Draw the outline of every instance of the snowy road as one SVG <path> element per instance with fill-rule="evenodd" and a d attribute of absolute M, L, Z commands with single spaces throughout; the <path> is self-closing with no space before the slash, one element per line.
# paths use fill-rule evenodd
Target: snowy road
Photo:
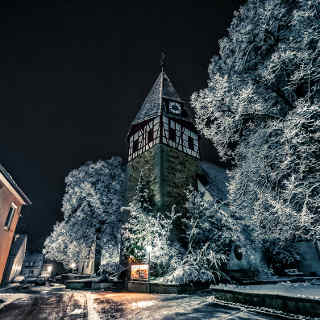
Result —
<path fill-rule="evenodd" d="M 0 295 L 0 299 L 9 301 L 6 305 L 0 308 L 0 320 L 67 320 L 76 319 L 99 320 L 119 319 L 128 320 L 142 320 L 153 319 L 157 320 L 192 319 L 236 319 L 240 320 L 250 319 L 265 320 L 278 318 L 247 311 L 237 307 L 230 307 L 221 305 L 210 301 L 210 296 L 202 295 L 162 295 L 124 292 L 120 293 L 106 292 L 74 291 L 66 291 L 62 292 L 44 292 L 40 294 L 29 294 L 22 295 L 16 294 L 17 299 L 14 299 L 14 294 Z"/>

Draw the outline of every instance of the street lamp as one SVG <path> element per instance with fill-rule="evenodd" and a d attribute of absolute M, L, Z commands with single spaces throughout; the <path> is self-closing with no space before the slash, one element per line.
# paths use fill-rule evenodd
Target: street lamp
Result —
<path fill-rule="evenodd" d="M 52 269 L 53 269 L 52 265 L 50 265 L 50 267 L 49 265 L 47 269 L 49 277 L 51 276 Z"/>
<path fill-rule="evenodd" d="M 150 257 L 152 248 L 150 245 L 146 247 L 146 251 L 148 255 L 148 263 L 150 266 Z"/>
<path fill-rule="evenodd" d="M 72 262 L 70 266 L 72 269 L 72 271 L 73 273 L 76 267 L 76 264 L 74 262 L 73 263 Z"/>

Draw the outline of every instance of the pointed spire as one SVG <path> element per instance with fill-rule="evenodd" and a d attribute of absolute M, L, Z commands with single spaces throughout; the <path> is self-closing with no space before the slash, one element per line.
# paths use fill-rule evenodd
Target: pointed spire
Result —
<path fill-rule="evenodd" d="M 162 51 L 161 54 L 160 63 L 161 71 L 163 72 L 164 70 L 166 55 L 164 51 Z"/>
<path fill-rule="evenodd" d="M 132 124 L 133 125 L 141 122 L 149 118 L 151 118 L 160 114 L 161 112 L 161 101 L 162 81 L 163 83 L 162 76 L 162 72 L 161 72 L 152 87 L 144 101 Z"/>
<path fill-rule="evenodd" d="M 156 116 L 160 115 L 162 111 L 162 99 L 165 98 L 170 99 L 176 101 L 183 102 L 176 91 L 166 73 L 162 70 L 159 75 L 154 84 L 152 88 L 149 92 L 145 100 L 131 125 L 137 124 L 143 121 Z"/>

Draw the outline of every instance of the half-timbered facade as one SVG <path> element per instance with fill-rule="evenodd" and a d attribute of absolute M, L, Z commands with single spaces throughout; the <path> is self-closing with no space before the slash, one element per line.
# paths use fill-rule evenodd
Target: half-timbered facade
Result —
<path fill-rule="evenodd" d="M 128 135 L 128 145 L 129 149 L 128 158 L 128 201 L 131 200 L 140 176 L 142 172 L 150 181 L 151 188 L 153 189 L 155 201 L 161 209 L 165 209 L 174 204 L 182 204 L 184 197 L 184 190 L 190 185 L 195 185 L 196 177 L 198 170 L 198 160 L 200 159 L 199 146 L 199 138 L 197 134 L 192 120 L 185 103 L 179 96 L 173 86 L 166 73 L 163 70 L 158 77 L 131 125 Z"/>

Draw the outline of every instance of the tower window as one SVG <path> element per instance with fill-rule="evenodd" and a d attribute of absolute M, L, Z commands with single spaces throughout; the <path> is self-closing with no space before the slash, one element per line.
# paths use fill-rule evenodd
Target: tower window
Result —
<path fill-rule="evenodd" d="M 138 150 L 139 144 L 139 140 L 137 139 L 133 141 L 133 153 L 137 152 Z"/>
<path fill-rule="evenodd" d="M 176 139 L 176 130 L 173 128 L 169 128 L 169 140 L 174 141 L 175 143 Z"/>
<path fill-rule="evenodd" d="M 194 141 L 193 137 L 189 136 L 188 137 L 188 148 L 193 151 L 194 151 Z"/>
<path fill-rule="evenodd" d="M 152 140 L 153 142 L 154 136 L 154 132 L 153 128 L 149 130 L 148 133 L 148 142 L 149 144 Z"/>
<path fill-rule="evenodd" d="M 13 202 L 10 207 L 9 212 L 6 219 L 4 227 L 7 230 L 9 230 L 14 216 L 15 212 L 17 208 L 15 204 Z"/>

